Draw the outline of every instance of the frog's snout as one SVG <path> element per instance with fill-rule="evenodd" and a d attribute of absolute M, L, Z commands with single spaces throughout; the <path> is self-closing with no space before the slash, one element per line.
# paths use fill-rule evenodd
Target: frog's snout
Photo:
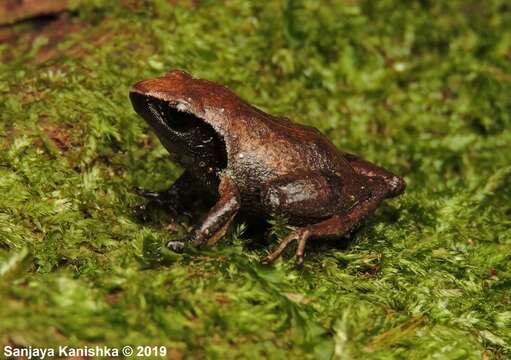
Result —
<path fill-rule="evenodd" d="M 169 93 L 179 93 L 193 79 L 188 73 L 178 70 L 173 70 L 163 76 L 159 77 L 142 80 L 133 85 L 131 92 L 133 92 L 145 95 L 150 95 L 160 97 L 164 94 L 169 95 Z"/>

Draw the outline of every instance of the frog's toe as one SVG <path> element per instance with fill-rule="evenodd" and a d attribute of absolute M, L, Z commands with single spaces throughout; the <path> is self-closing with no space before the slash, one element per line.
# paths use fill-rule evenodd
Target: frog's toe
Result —
<path fill-rule="evenodd" d="M 266 257 L 265 258 L 261 260 L 260 264 L 264 266 L 269 266 L 273 264 L 273 260 L 271 259 L 268 256 Z"/>
<path fill-rule="evenodd" d="M 278 245 L 276 249 L 265 258 L 262 262 L 264 264 L 270 264 L 274 262 L 282 253 L 293 241 L 297 241 L 298 245 L 296 256 L 297 256 L 297 264 L 300 266 L 303 261 L 303 255 L 306 241 L 308 236 L 308 232 L 303 228 L 292 231 L 279 245 Z"/>
<path fill-rule="evenodd" d="M 151 199 L 144 204 L 138 205 L 132 208 L 132 212 L 134 216 L 138 221 L 143 223 L 148 222 L 151 220 L 153 212 L 161 209 L 170 215 L 171 222 L 174 222 L 180 213 L 176 208 L 170 204 L 165 203 L 157 199 Z M 184 215 L 188 215 L 188 213 L 184 213 Z"/>
<path fill-rule="evenodd" d="M 301 269 L 303 266 L 304 261 L 304 257 L 302 256 L 298 256 L 297 254 L 296 259 L 296 267 L 297 269 Z"/>
<path fill-rule="evenodd" d="M 152 199 L 157 198 L 161 195 L 157 192 L 151 191 L 149 191 L 140 187 L 134 187 L 132 191 L 138 195 L 144 197 L 148 199 Z"/>
<path fill-rule="evenodd" d="M 184 251 L 185 247 L 185 242 L 181 241 L 169 241 L 167 244 L 167 248 L 172 251 L 177 253 L 181 253 Z"/>
<path fill-rule="evenodd" d="M 296 260 L 296 264 L 297 268 L 301 268 L 303 266 L 304 258 L 305 245 L 306 245 L 308 237 L 308 234 L 305 232 L 304 234 L 300 234 L 300 235 L 297 240 L 298 245 L 297 243 Z"/>
<path fill-rule="evenodd" d="M 132 213 L 135 218 L 140 222 L 144 223 L 149 221 L 150 217 L 148 213 L 147 205 L 146 204 L 143 204 L 135 206 L 132 209 Z"/>

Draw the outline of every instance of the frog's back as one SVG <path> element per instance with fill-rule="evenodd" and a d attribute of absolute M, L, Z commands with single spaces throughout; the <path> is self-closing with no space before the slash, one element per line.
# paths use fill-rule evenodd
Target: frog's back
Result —
<path fill-rule="evenodd" d="M 231 159 L 236 167 L 250 168 L 259 177 L 268 177 L 279 176 L 299 172 L 311 172 L 334 173 L 341 177 L 353 173 L 352 168 L 342 155 L 326 136 L 321 133 L 315 128 L 295 123 L 284 117 L 275 117 L 249 105 L 250 110 L 243 111 L 244 115 L 236 120 L 237 131 L 233 132 L 239 137 L 234 142 Z"/>
<path fill-rule="evenodd" d="M 144 81 L 134 86 L 137 91 L 157 97 L 173 104 L 205 121 L 224 139 L 228 160 L 227 170 L 237 173 L 243 172 L 243 176 L 254 176 L 254 180 L 258 181 L 295 172 L 332 172 L 347 176 L 353 171 L 351 167 L 331 142 L 315 128 L 294 123 L 285 118 L 272 116 L 250 105 L 226 87 L 209 81 L 195 78 L 181 71 L 172 71 L 163 77 Z"/>

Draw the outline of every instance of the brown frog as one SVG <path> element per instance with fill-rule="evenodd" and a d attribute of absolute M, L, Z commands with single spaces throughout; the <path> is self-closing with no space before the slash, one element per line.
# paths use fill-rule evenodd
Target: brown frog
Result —
<path fill-rule="evenodd" d="M 202 222 L 196 225 L 186 242 L 169 242 L 168 247 L 178 252 L 188 242 L 195 246 L 216 243 L 224 234 L 238 212 L 243 212 L 253 217 L 266 218 L 274 214 L 284 216 L 295 229 L 264 259 L 267 263 L 274 261 L 290 243 L 297 240 L 296 261 L 302 265 L 306 242 L 311 239 L 336 238 L 348 235 L 385 199 L 402 194 L 406 185 L 402 178 L 376 165 L 351 154 L 339 151 L 330 141 L 315 128 L 293 123 L 289 119 L 270 115 L 248 104 L 224 86 L 205 80 L 194 78 L 181 70 L 175 70 L 162 77 L 141 81 L 134 85 L 130 93 L 130 98 L 136 112 L 145 119 L 154 130 L 161 142 L 185 171 L 169 190 L 159 193 L 148 192 L 140 190 L 140 194 L 150 199 L 148 204 L 164 206 L 173 209 L 181 208 L 196 194 L 216 197 L 216 202 Z"/>

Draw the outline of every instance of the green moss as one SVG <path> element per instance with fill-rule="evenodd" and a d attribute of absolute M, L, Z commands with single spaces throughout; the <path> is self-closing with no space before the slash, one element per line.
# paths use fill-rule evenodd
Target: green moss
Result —
<path fill-rule="evenodd" d="M 26 43 L 0 45 L 1 56 L 11 60 L 0 63 L 0 342 L 40 346 L 105 344 L 116 347 L 125 344 L 166 345 L 174 357 L 251 358 L 399 358 L 414 359 L 505 358 L 511 355 L 511 150 L 511 10 L 505 1 L 468 2 L 398 1 L 244 1 L 186 3 L 174 6 L 165 1 L 132 1 L 121 2 L 95 1 L 77 6 L 74 20 L 82 29 L 69 35 L 42 64 L 36 60 L 51 42 L 40 36 L 27 51 Z M 267 248 L 247 246 L 252 240 L 241 224 L 214 248 L 177 256 L 163 249 L 165 241 L 184 233 L 167 231 L 163 215 L 147 226 L 136 222 L 129 208 L 143 201 L 131 191 L 134 185 L 156 190 L 168 187 L 180 172 L 142 120 L 132 110 L 127 96 L 130 86 L 140 79 L 155 76 L 175 67 L 223 83 L 257 106 L 319 128 L 338 145 L 405 175 L 409 185 L 405 195 L 382 206 L 352 240 L 310 243 L 304 268 L 298 271 L 289 255 L 269 269 L 258 265 Z M 283 236 L 282 220 L 274 218 L 274 234 Z"/>

